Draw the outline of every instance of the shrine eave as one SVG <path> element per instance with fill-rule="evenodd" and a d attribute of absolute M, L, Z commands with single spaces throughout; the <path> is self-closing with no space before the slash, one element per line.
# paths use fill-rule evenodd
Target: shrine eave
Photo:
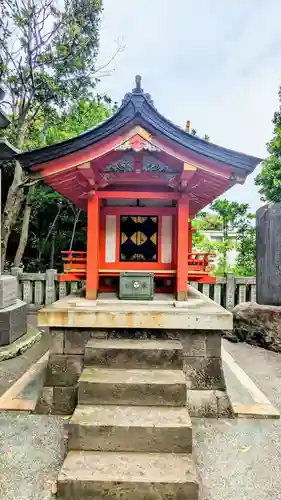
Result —
<path fill-rule="evenodd" d="M 238 175 L 245 177 L 251 173 L 263 159 L 231 150 L 214 144 L 192 135 L 175 125 L 159 113 L 152 103 L 148 95 L 141 90 L 137 92 L 136 89 L 131 93 L 126 95 L 121 106 L 117 112 L 104 122 L 92 129 L 78 136 L 50 146 L 17 155 L 17 158 L 23 166 L 29 170 L 35 165 L 47 162 L 81 150 L 100 141 L 104 140 L 130 126 L 139 125 L 143 127 L 152 134 L 162 136 L 188 151 L 222 164 L 231 166 Z"/>
<path fill-rule="evenodd" d="M 10 160 L 16 157 L 19 153 L 19 151 L 7 141 L 8 140 L 4 138 L 0 138 L 0 160 Z"/>

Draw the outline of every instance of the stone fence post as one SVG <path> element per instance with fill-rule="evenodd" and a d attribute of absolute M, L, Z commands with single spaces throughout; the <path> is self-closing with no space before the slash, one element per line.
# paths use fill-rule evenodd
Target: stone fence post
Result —
<path fill-rule="evenodd" d="M 57 270 L 53 269 L 47 269 L 45 275 L 46 273 L 46 279 L 45 298 L 45 302 L 47 305 L 51 304 L 56 301 L 56 282 Z"/>
<path fill-rule="evenodd" d="M 225 306 L 227 310 L 232 310 L 235 306 L 235 298 L 236 284 L 235 275 L 229 272 L 226 276 L 226 293 Z"/>

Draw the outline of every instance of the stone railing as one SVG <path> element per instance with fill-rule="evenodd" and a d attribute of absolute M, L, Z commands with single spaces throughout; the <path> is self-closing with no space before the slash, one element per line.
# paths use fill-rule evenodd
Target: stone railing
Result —
<path fill-rule="evenodd" d="M 23 300 L 29 305 L 30 309 L 38 309 L 46 304 L 50 304 L 59 299 L 71 293 L 75 293 L 78 289 L 82 287 L 82 282 L 59 282 L 57 271 L 49 268 L 45 273 L 24 273 L 20 268 L 12 268 L 11 273 L 18 277 L 18 297 Z M 204 294 L 227 309 L 231 310 L 239 303 L 248 301 L 255 302 L 256 298 L 256 277 L 236 277 L 232 274 L 229 274 L 225 277 L 218 277 L 216 285 L 190 283 L 196 288 Z"/>

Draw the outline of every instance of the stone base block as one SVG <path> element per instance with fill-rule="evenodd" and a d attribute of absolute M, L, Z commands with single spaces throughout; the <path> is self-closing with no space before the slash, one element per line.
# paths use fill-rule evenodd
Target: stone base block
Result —
<path fill-rule="evenodd" d="M 23 301 L 17 300 L 15 304 L 0 310 L 0 346 L 6 345 L 12 343 L 23 335 L 27 330 L 27 306 Z"/>
<path fill-rule="evenodd" d="M 0 310 L 10 306 L 16 304 L 17 300 L 18 290 L 18 282 L 16 277 L 14 276 L 4 275 L 0 275 Z"/>
<path fill-rule="evenodd" d="M 209 389 L 218 390 L 224 390 L 226 389 L 222 366 L 222 362 L 220 358 L 200 357 L 184 357 L 184 370 L 186 377 L 187 387 L 190 389 L 196 389 L 205 390 Z"/>
<path fill-rule="evenodd" d="M 46 381 L 46 386 L 75 386 L 82 372 L 83 366 L 83 357 L 80 355 L 72 355 L 50 354 L 47 370 Z"/>
<path fill-rule="evenodd" d="M 71 415 L 74 411 L 77 403 L 77 387 L 56 387 L 44 386 L 42 389 L 34 411 L 34 413 L 39 414 Z"/>
<path fill-rule="evenodd" d="M 208 390 L 187 390 L 187 405 L 189 413 L 191 417 L 210 418 L 234 418 L 234 416 L 231 404 L 226 392 L 222 391 Z"/>

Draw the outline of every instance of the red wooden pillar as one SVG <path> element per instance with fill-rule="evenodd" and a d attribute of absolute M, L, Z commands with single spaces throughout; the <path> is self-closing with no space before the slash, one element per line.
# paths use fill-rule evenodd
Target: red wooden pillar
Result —
<path fill-rule="evenodd" d="M 192 227 L 192 223 L 193 222 L 189 221 L 188 226 L 188 231 L 189 235 L 188 242 L 188 253 L 192 253 L 192 231 L 193 233 Z"/>
<path fill-rule="evenodd" d="M 189 204 L 188 199 L 184 198 L 180 198 L 178 201 L 177 226 L 177 264 L 176 287 L 176 299 L 182 301 L 187 299 L 188 281 L 188 262 L 189 240 Z"/>
<path fill-rule="evenodd" d="M 87 264 L 86 287 L 86 298 L 91 299 L 96 299 L 98 290 L 99 278 L 98 271 L 99 273 L 99 244 L 100 222 L 100 205 L 99 198 L 95 195 L 88 200 L 88 212 L 87 235 Z"/>

